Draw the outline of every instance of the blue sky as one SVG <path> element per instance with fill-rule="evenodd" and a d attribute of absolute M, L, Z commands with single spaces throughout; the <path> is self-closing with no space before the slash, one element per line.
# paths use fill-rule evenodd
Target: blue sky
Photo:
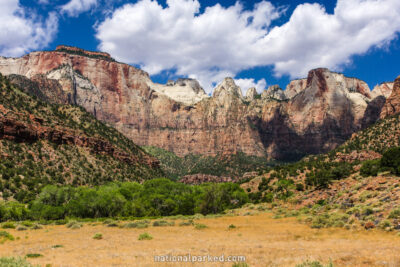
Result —
<path fill-rule="evenodd" d="M 149 72 L 154 80 L 162 83 L 178 77 L 196 77 L 208 92 L 225 76 L 233 76 L 242 87 L 257 86 L 259 91 L 272 84 L 279 84 L 283 89 L 291 79 L 305 77 L 310 68 L 325 67 L 365 81 L 372 87 L 381 82 L 394 80 L 400 73 L 400 42 L 399 38 L 400 24 L 400 5 L 398 0 L 382 0 L 294 1 L 283 0 L 271 1 L 231 1 L 164 0 L 160 1 L 151 0 L 131 1 L 118 0 L 112 1 L 96 0 L 4 0 L 0 18 L 0 53 L 4 56 L 20 56 L 33 50 L 51 50 L 60 44 L 76 46 L 89 50 L 102 50 L 108 52 L 118 60 L 140 67 Z"/>

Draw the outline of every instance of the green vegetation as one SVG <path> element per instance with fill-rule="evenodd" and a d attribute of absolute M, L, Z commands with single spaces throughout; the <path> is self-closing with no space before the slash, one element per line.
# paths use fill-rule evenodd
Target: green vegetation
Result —
<path fill-rule="evenodd" d="M 0 139 L 0 191 L 4 200 L 12 197 L 22 203 L 27 203 L 33 200 L 43 187 L 49 184 L 63 185 L 70 184 L 75 186 L 90 185 L 99 185 L 114 181 L 139 181 L 162 176 L 160 169 L 150 167 L 138 162 L 145 161 L 146 154 L 143 150 L 116 130 L 97 120 L 82 108 L 74 106 L 50 104 L 42 102 L 11 85 L 9 81 L 0 74 L 0 116 L 27 125 L 39 125 L 40 128 L 47 127 L 51 129 L 63 129 L 77 136 L 98 139 L 108 143 L 118 150 L 138 159 L 137 163 L 132 164 L 117 159 L 110 155 L 102 153 L 96 153 L 93 149 L 71 145 L 54 143 L 45 139 L 40 139 L 35 135 L 21 130 L 21 136 L 27 140 L 18 140 L 12 141 L 4 139 Z"/>
<path fill-rule="evenodd" d="M 38 253 L 29 253 L 31 254 L 27 254 L 26 257 L 29 258 L 34 258 L 43 257 L 43 255 Z"/>
<path fill-rule="evenodd" d="M 309 260 L 306 261 L 301 264 L 296 265 L 296 267 L 332 267 L 334 266 L 332 262 L 331 261 L 328 265 L 324 265 L 322 264 L 318 261 L 307 261 Z"/>
<path fill-rule="evenodd" d="M 40 194 L 27 207 L 17 202 L 0 202 L 0 210 L 2 210 L 0 221 L 11 220 L 60 220 L 68 217 L 87 218 L 116 217 L 139 217 L 152 216 L 191 215 L 198 213 L 206 214 L 213 213 L 219 213 L 227 209 L 239 207 L 248 201 L 247 195 L 239 185 L 231 183 L 215 184 L 206 184 L 198 186 L 192 186 L 179 183 L 163 178 L 145 181 L 142 185 L 136 182 L 114 183 L 93 188 L 85 187 L 75 187 L 69 186 L 59 187 L 50 185 L 43 188 Z M 82 226 L 74 220 L 67 224 L 68 228 L 76 229 Z"/>
<path fill-rule="evenodd" d="M 96 233 L 93 237 L 93 239 L 99 240 L 103 239 L 103 235 L 100 233 Z"/>
<path fill-rule="evenodd" d="M 265 157 L 260 157 L 245 155 L 247 154 L 241 152 L 231 155 L 218 155 L 214 157 L 191 154 L 187 155 L 184 157 L 179 157 L 173 153 L 157 147 L 145 146 L 143 148 L 146 152 L 160 160 L 161 167 L 167 177 L 176 181 L 186 175 L 197 174 L 199 173 L 217 176 L 228 176 L 234 178 L 242 177 L 245 172 L 258 171 L 263 170 L 274 163 L 267 161 Z"/>
<path fill-rule="evenodd" d="M 195 224 L 195 229 L 200 230 L 207 228 L 207 225 L 203 224 Z"/>
<path fill-rule="evenodd" d="M 377 176 L 379 172 L 389 171 L 391 173 L 396 175 L 400 175 L 400 147 L 393 147 L 395 148 L 390 148 L 384 152 L 381 159 L 367 161 L 363 162 L 362 166 L 360 170 L 360 174 L 365 177 L 372 176 Z"/>
<path fill-rule="evenodd" d="M 37 265 L 32 265 L 24 259 L 20 258 L 6 257 L 1 257 L 0 260 L 0 267 L 34 267 Z"/>
<path fill-rule="evenodd" d="M 108 61 L 115 62 L 115 59 L 112 58 L 104 55 L 98 54 L 89 54 L 84 52 L 86 51 L 72 50 L 64 48 L 63 48 L 55 50 L 58 52 L 64 52 L 70 54 L 78 55 L 91 58 L 100 59 Z"/>
<path fill-rule="evenodd" d="M 12 241 L 15 240 L 14 236 L 13 236 L 9 233 L 5 231 L 0 231 L 0 244 L 1 244 L 8 240 Z"/>
<path fill-rule="evenodd" d="M 153 238 L 150 234 L 146 233 L 143 233 L 139 235 L 138 240 L 152 240 Z"/>

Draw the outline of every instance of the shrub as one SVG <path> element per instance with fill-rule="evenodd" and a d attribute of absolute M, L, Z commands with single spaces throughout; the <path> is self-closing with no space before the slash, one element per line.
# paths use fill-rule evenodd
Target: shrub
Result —
<path fill-rule="evenodd" d="M 189 226 L 194 224 L 192 219 L 187 221 L 183 221 L 178 225 L 181 226 Z"/>
<path fill-rule="evenodd" d="M 5 267 L 34 267 L 30 263 L 25 260 L 21 258 L 13 258 L 1 257 L 0 260 L 0 266 Z"/>
<path fill-rule="evenodd" d="M 360 169 L 360 174 L 364 177 L 373 176 L 377 176 L 381 166 L 381 162 L 380 159 L 376 159 L 378 160 L 370 160 L 363 162 L 362 166 Z"/>
<path fill-rule="evenodd" d="M 382 156 L 381 161 L 381 166 L 384 168 L 388 168 L 395 174 L 400 175 L 400 168 L 399 170 L 400 164 L 400 147 L 394 147 L 396 148 L 391 148 L 386 151 Z"/>
<path fill-rule="evenodd" d="M 101 233 L 97 233 L 93 236 L 93 240 L 94 239 L 98 240 L 103 239 L 103 235 Z"/>
<path fill-rule="evenodd" d="M 195 229 L 200 230 L 207 228 L 208 227 L 204 224 L 195 224 Z"/>
<path fill-rule="evenodd" d="M 5 229 L 15 229 L 16 227 L 14 223 L 12 222 L 6 222 L 2 224 L 2 228 Z"/>
<path fill-rule="evenodd" d="M 3 241 L 9 240 L 11 241 L 15 240 L 14 236 L 13 236 L 9 233 L 5 231 L 0 231 L 0 243 L 5 242 Z"/>
<path fill-rule="evenodd" d="M 28 228 L 22 225 L 20 225 L 16 227 L 16 230 L 19 231 L 24 231 L 28 229 Z"/>
<path fill-rule="evenodd" d="M 139 235 L 138 240 L 150 240 L 154 238 L 150 235 L 151 234 L 146 233 L 143 233 Z"/>
<path fill-rule="evenodd" d="M 131 222 L 126 224 L 121 227 L 126 228 L 137 228 L 141 229 L 146 228 L 148 227 L 148 223 L 141 221 L 137 221 L 139 222 Z"/>
<path fill-rule="evenodd" d="M 296 265 L 296 267 L 324 267 L 324 265 L 317 261 L 310 261 L 308 260 L 300 264 Z M 333 263 L 331 262 L 325 267 L 333 267 Z"/>
<path fill-rule="evenodd" d="M 228 226 L 228 229 L 235 229 L 236 227 L 236 226 L 232 224 Z"/>
<path fill-rule="evenodd" d="M 175 223 L 174 222 L 170 222 L 163 220 L 159 221 L 155 221 L 153 222 L 153 226 L 157 227 L 164 226 L 174 226 Z"/>
<path fill-rule="evenodd" d="M 34 258 L 43 257 L 43 255 L 38 253 L 30 253 L 25 256 L 28 258 Z"/>
<path fill-rule="evenodd" d="M 400 208 L 395 208 L 397 209 L 393 209 L 390 213 L 388 217 L 390 219 L 399 219 L 400 217 Z"/>

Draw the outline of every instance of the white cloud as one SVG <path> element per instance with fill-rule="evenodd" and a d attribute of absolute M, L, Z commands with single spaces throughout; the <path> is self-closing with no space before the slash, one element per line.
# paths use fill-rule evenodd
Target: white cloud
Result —
<path fill-rule="evenodd" d="M 2 5 L 0 11 L 0 54 L 6 56 L 19 56 L 31 50 L 38 49 L 45 47 L 53 40 L 58 28 L 58 20 L 55 13 L 50 13 L 46 21 L 42 21 L 34 14 L 26 12 L 23 8 L 19 6 L 19 0 L 2 0 Z"/>
<path fill-rule="evenodd" d="M 338 70 L 344 64 L 349 63 L 353 55 L 366 53 L 371 47 L 379 47 L 389 42 L 395 38 L 400 29 L 400 0 L 338 0 L 333 14 L 326 13 L 324 7 L 318 4 L 302 4 L 296 7 L 289 20 L 281 26 L 270 27 L 271 22 L 281 16 L 281 9 L 275 7 L 269 2 L 263 1 L 256 4 L 252 10 L 245 10 L 239 2 L 232 6 L 225 8 L 218 4 L 206 8 L 203 13 L 199 13 L 200 3 L 196 0 L 167 0 L 168 7 L 164 8 L 154 0 L 141 0 L 135 4 L 127 4 L 116 10 L 97 27 L 97 37 L 100 41 L 99 49 L 108 52 L 121 61 L 138 64 L 151 74 L 157 74 L 164 70 L 175 69 L 177 74 L 197 78 L 209 93 L 216 82 L 220 82 L 224 76 L 234 76 L 241 71 L 252 67 L 273 65 L 276 75 L 289 74 L 292 78 L 305 76 L 310 68 L 325 67 Z"/>
<path fill-rule="evenodd" d="M 260 79 L 259 81 L 255 82 L 256 81 L 252 78 L 248 79 L 248 78 L 244 79 L 235 79 L 235 82 L 242 90 L 243 95 L 245 95 L 247 90 L 252 87 L 255 87 L 258 93 L 260 93 L 264 90 L 266 89 L 267 84 L 265 79 Z"/>
<path fill-rule="evenodd" d="M 61 5 L 61 10 L 63 13 L 67 13 L 69 16 L 74 17 L 78 16 L 81 13 L 89 10 L 93 7 L 97 5 L 97 0 L 70 0 L 69 2 L 62 6 Z"/>

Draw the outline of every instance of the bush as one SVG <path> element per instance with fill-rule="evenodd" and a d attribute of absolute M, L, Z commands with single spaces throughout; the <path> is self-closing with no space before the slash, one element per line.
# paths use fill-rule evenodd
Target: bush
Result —
<path fill-rule="evenodd" d="M 175 224 L 174 222 L 170 222 L 163 220 L 159 221 L 155 221 L 153 222 L 153 226 L 157 227 L 164 226 L 174 226 Z"/>
<path fill-rule="evenodd" d="M 9 233 L 5 231 L 0 231 L 0 245 L 3 241 L 4 243 L 7 239 L 8 240 L 12 241 L 15 240 L 14 236 L 13 236 Z"/>
<path fill-rule="evenodd" d="M 143 233 L 139 235 L 138 240 L 150 240 L 154 238 L 150 235 L 151 234 L 146 233 Z"/>
<path fill-rule="evenodd" d="M 16 230 L 19 231 L 24 231 L 28 229 L 28 228 L 22 225 L 20 225 L 16 227 Z"/>
<path fill-rule="evenodd" d="M 14 223 L 12 222 L 7 222 L 3 223 L 1 227 L 4 229 L 15 229 L 16 227 Z"/>
<path fill-rule="evenodd" d="M 34 267 L 30 263 L 25 260 L 21 258 L 13 258 L 1 257 L 0 260 L 0 266 L 3 267 Z"/>
<path fill-rule="evenodd" d="M 148 223 L 140 221 L 136 222 L 131 222 L 124 225 L 123 228 L 137 228 L 141 229 L 146 228 L 148 227 Z"/>
<path fill-rule="evenodd" d="M 43 255 L 38 253 L 29 253 L 31 254 L 27 254 L 26 257 L 29 258 L 34 258 L 43 257 Z"/>
<path fill-rule="evenodd" d="M 378 160 L 370 160 L 363 162 L 362 166 L 360 169 L 360 174 L 365 177 L 372 176 L 377 176 L 378 173 L 381 167 L 381 163 L 380 159 L 376 159 Z"/>
<path fill-rule="evenodd" d="M 228 229 L 235 229 L 236 227 L 236 226 L 232 224 L 228 226 Z"/>
<path fill-rule="evenodd" d="M 103 239 L 103 235 L 101 233 L 97 233 L 93 236 L 93 240 L 94 239 L 98 240 Z"/>
<path fill-rule="evenodd" d="M 204 224 L 195 224 L 195 229 L 200 230 L 207 228 L 208 227 Z"/>
<path fill-rule="evenodd" d="M 399 175 L 400 175 L 400 147 L 394 147 L 396 148 L 391 148 L 386 151 L 382 156 L 381 161 L 381 166 L 384 168 L 388 168 L 390 169 L 392 173 Z"/>
<path fill-rule="evenodd" d="M 307 261 L 309 260 L 306 261 L 301 264 L 296 265 L 296 267 L 324 267 L 324 265 L 317 261 Z M 331 262 L 325 267 L 333 267 L 333 263 Z"/>

